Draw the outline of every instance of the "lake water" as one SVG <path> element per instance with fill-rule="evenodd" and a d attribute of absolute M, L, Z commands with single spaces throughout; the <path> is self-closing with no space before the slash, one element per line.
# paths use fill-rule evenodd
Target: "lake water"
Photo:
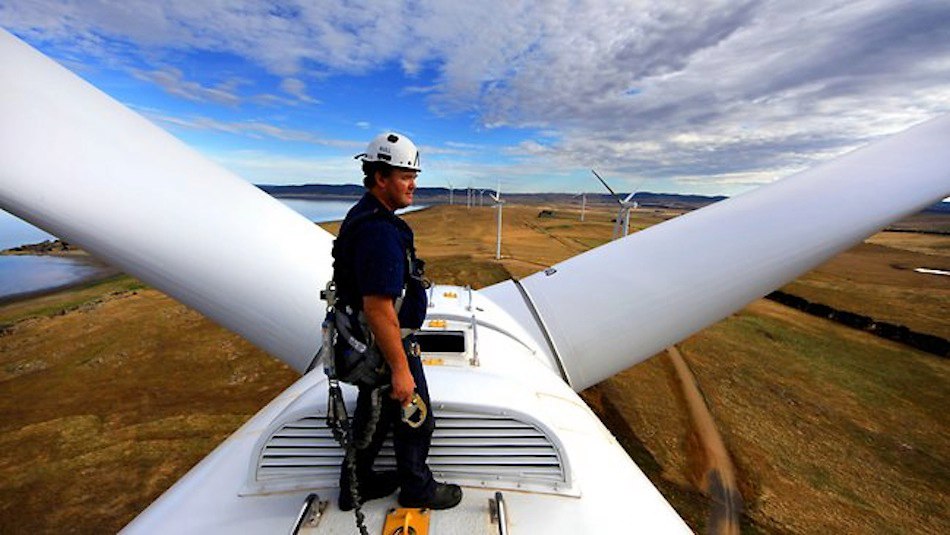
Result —
<path fill-rule="evenodd" d="M 81 258 L 49 256 L 0 256 L 0 299 L 21 293 L 39 291 L 69 284 L 105 273 L 108 268 Z M 53 236 L 27 223 L 0 209 L 0 250 L 55 239 Z M 342 219 L 356 200 L 348 201 L 322 201 L 299 199 L 279 199 L 285 204 L 312 221 L 321 222 Z"/>
<path fill-rule="evenodd" d="M 81 258 L 45 256 L 0 256 L 0 299 L 20 294 L 45 290 L 100 276 L 111 271 L 107 266 Z"/>

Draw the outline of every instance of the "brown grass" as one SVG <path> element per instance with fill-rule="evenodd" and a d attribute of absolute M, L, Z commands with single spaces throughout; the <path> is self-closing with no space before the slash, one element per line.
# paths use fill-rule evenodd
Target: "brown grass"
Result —
<path fill-rule="evenodd" d="M 922 234 L 916 234 L 897 232 L 882 232 L 866 240 L 868 243 L 935 256 L 941 256 L 946 257 L 950 256 L 950 236 L 944 235 Z M 928 266 L 917 266 L 920 267 L 930 267 Z"/>
<path fill-rule="evenodd" d="M 294 372 L 192 311 L 151 289 L 104 295 L 59 315 L 39 315 L 17 322 L 0 341 L 0 533 L 67 532 L 71 533 L 114 532 L 120 528 L 251 415 L 294 380 Z M 78 302 L 89 290 L 85 289 L 61 295 L 66 303 Z M 39 311 L 48 311 L 46 297 Z"/>

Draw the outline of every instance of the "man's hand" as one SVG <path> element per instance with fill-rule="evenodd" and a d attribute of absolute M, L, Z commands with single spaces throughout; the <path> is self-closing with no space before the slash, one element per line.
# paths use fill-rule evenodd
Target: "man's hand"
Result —
<path fill-rule="evenodd" d="M 363 296 L 363 310 L 370 327 L 376 339 L 377 344 L 391 370 L 392 389 L 389 396 L 397 400 L 404 406 L 409 405 L 415 390 L 415 383 L 409 370 L 407 358 L 402 343 L 399 324 L 392 297 L 381 295 Z"/>
<path fill-rule="evenodd" d="M 396 373 L 392 373 L 392 388 L 390 395 L 393 399 L 398 400 L 402 406 L 408 406 L 412 399 L 415 389 L 415 382 L 407 367 L 405 373 L 397 375 Z"/>

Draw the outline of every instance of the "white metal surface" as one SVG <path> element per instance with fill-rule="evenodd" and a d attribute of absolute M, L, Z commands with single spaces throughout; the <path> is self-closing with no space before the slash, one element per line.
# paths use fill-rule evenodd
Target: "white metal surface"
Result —
<path fill-rule="evenodd" d="M 317 295 L 331 275 L 330 251 L 332 236 L 249 183 L 205 159 L 195 151 L 6 32 L 0 31 L 0 207 L 72 243 L 194 308 L 301 371 L 306 368 L 320 342 L 319 320 L 322 314 Z"/>

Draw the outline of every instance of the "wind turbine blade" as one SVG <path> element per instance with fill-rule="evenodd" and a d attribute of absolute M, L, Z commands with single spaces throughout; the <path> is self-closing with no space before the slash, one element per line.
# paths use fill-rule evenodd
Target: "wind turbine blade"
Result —
<path fill-rule="evenodd" d="M 627 197 L 623 199 L 623 203 L 627 203 L 633 198 L 636 193 L 636 189 L 635 191 L 631 192 Z"/>
<path fill-rule="evenodd" d="M 72 243 L 162 291 L 238 333 L 296 369 L 304 370 L 320 344 L 320 323 L 324 312 L 317 294 L 331 276 L 331 235 L 242 179 L 204 158 L 197 152 L 11 35 L 0 29 L 0 203 L 0 207 Z"/>
<path fill-rule="evenodd" d="M 591 171 L 595 176 L 606 188 L 615 198 L 620 203 L 620 198 L 618 194 L 612 190 L 612 189 L 607 183 L 595 170 L 591 169 Z"/>
<path fill-rule="evenodd" d="M 509 281 L 482 291 L 535 332 L 547 333 L 555 360 L 573 388 L 579 391 L 617 373 L 729 315 L 852 246 L 891 223 L 950 196 L 950 115 L 935 119 L 806 171 L 612 242 L 522 280 L 523 294 Z M 519 295 L 528 295 L 533 305 L 530 315 L 524 313 L 527 301 Z M 539 318 L 531 327 L 529 316 Z"/>

